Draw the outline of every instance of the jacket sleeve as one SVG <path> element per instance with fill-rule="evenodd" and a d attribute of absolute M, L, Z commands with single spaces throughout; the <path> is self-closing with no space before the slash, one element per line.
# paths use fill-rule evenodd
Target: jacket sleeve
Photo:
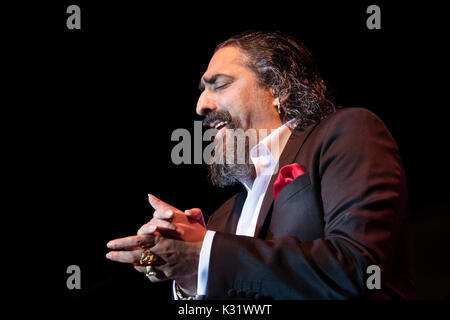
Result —
<path fill-rule="evenodd" d="M 345 299 L 368 295 L 366 270 L 369 265 L 377 265 L 385 272 L 389 272 L 392 256 L 395 252 L 398 232 L 406 215 L 405 201 L 406 195 L 405 179 L 397 146 L 390 133 L 378 117 L 363 108 L 350 111 L 344 111 L 328 120 L 313 158 L 318 160 L 315 170 L 320 185 L 316 187 L 322 199 L 323 209 L 324 237 L 307 242 L 301 242 L 295 237 L 281 237 L 270 241 L 261 239 L 217 232 L 212 244 L 207 292 L 209 298 L 214 299 L 237 297 L 270 297 L 276 299 Z"/>

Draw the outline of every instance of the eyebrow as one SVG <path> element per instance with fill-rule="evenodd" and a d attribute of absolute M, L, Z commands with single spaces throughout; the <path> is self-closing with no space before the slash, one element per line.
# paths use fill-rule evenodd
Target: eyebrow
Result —
<path fill-rule="evenodd" d="M 210 85 L 212 85 L 216 82 L 218 78 L 223 77 L 231 79 L 233 79 L 234 78 L 230 76 L 225 74 L 216 74 L 210 77 L 202 77 L 204 78 L 200 79 L 199 86 L 198 86 L 200 91 L 203 91 L 205 88 L 204 82 Z"/>

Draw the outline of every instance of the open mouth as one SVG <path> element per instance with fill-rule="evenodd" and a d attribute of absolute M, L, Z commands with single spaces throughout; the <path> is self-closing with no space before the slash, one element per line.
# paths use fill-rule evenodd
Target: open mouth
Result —
<path fill-rule="evenodd" d="M 229 123 L 226 121 L 215 121 L 215 122 L 211 124 L 211 127 L 215 129 L 219 130 L 226 126 Z"/>
<path fill-rule="evenodd" d="M 226 129 L 228 122 L 223 120 L 218 120 L 210 124 L 210 127 L 215 129 L 219 130 L 213 140 L 215 141 L 217 138 L 223 135 L 223 131 Z"/>

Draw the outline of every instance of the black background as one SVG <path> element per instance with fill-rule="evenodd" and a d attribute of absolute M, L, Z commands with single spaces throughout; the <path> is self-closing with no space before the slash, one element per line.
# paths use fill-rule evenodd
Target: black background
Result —
<path fill-rule="evenodd" d="M 45 274 L 41 279 L 51 295 L 65 300 L 87 301 L 133 299 L 160 302 L 170 299 L 169 283 L 152 284 L 130 266 L 111 262 L 105 258 L 106 244 L 110 239 L 130 235 L 151 218 L 152 210 L 147 201 L 147 193 L 152 193 L 179 208 L 201 207 L 207 217 L 234 191 L 214 188 L 207 184 L 205 165 L 173 165 L 169 154 L 175 143 L 170 140 L 172 130 L 185 127 L 193 133 L 193 121 L 201 118 L 195 114 L 199 79 L 205 70 L 216 44 L 239 32 L 251 29 L 279 30 L 300 38 L 311 51 L 327 84 L 333 91 L 337 103 L 344 107 L 363 107 L 372 110 L 384 121 L 398 143 L 406 169 L 409 186 L 419 298 L 436 299 L 450 298 L 449 253 L 449 210 L 447 170 L 447 102 L 441 98 L 448 89 L 444 68 L 442 7 L 431 4 L 368 2 L 316 2 L 309 4 L 280 1 L 268 3 L 256 2 L 158 3 L 122 1 L 57 1 L 20 8 L 18 16 L 10 25 L 13 54 L 8 62 L 13 69 L 9 83 L 15 85 L 13 109 L 20 115 L 15 131 L 24 133 L 23 142 L 15 147 L 25 155 L 16 157 L 26 177 L 16 185 L 22 197 L 12 214 L 20 214 L 25 199 L 33 199 L 32 221 L 40 223 L 33 228 L 40 240 L 30 240 Z M 73 264 L 80 265 L 82 273 L 82 290 L 68 290 L 66 286 L 66 267 Z M 368 30 L 366 9 L 371 3 L 381 6 L 382 30 Z M 66 9 L 72 3 L 81 7 L 81 30 L 68 30 Z"/>

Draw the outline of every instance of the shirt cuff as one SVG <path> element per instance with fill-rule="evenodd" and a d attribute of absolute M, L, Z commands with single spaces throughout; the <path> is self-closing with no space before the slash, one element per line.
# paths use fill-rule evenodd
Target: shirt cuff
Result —
<path fill-rule="evenodd" d="M 200 253 L 198 269 L 197 288 L 197 295 L 206 295 L 207 282 L 208 278 L 209 266 L 211 248 L 215 232 L 208 230 L 205 235 Z"/>
<path fill-rule="evenodd" d="M 173 281 L 172 288 L 173 301 L 174 300 L 179 300 L 179 299 L 176 293 L 175 281 Z"/>
<path fill-rule="evenodd" d="M 202 246 L 199 259 L 198 275 L 197 288 L 197 295 L 206 295 L 207 282 L 209 269 L 209 264 L 210 254 L 213 238 L 215 234 L 215 231 L 207 231 L 203 240 Z M 175 281 L 173 281 L 172 286 L 172 293 L 174 301 L 179 299 L 176 293 Z"/>

